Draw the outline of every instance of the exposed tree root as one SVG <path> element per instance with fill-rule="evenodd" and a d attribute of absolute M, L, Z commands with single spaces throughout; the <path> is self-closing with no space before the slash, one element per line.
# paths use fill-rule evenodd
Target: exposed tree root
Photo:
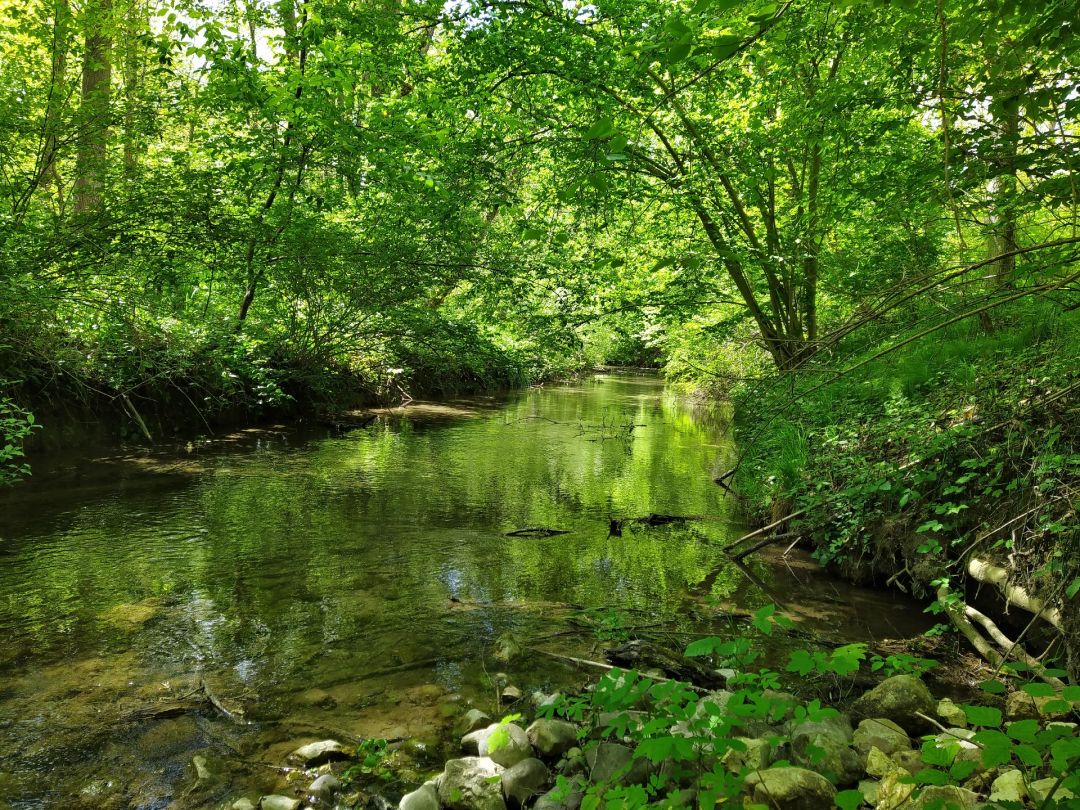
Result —
<path fill-rule="evenodd" d="M 1003 595 L 1008 603 L 1040 616 L 1059 630 L 1063 629 L 1060 611 L 1056 608 L 1045 604 L 1043 600 L 1030 594 L 1022 587 L 1009 582 L 1008 572 L 1004 568 L 972 556 L 967 565 L 967 574 L 980 582 L 994 585 Z"/>
<path fill-rule="evenodd" d="M 997 669 L 1005 663 L 1007 655 L 1031 667 L 1033 672 L 1043 681 L 1058 689 L 1063 689 L 1065 685 L 1060 679 L 1046 674 L 1046 669 L 1041 662 L 1029 654 L 1023 646 L 1007 637 L 991 619 L 962 600 L 951 600 L 951 592 L 947 586 L 940 586 L 936 596 L 954 625 L 983 657 Z M 981 626 L 986 635 L 983 635 L 973 622 Z"/>

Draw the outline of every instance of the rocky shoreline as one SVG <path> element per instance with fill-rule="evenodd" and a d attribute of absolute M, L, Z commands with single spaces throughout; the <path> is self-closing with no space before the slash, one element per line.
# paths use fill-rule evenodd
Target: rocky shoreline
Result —
<path fill-rule="evenodd" d="M 878 810 L 974 810 L 985 807 L 1042 807 L 1076 798 L 1043 763 L 1020 769 L 1010 759 L 986 765 L 986 711 L 997 712 L 1010 736 L 1021 741 L 1038 734 L 1072 742 L 1076 740 L 1077 724 L 1061 720 L 1076 707 L 1019 690 L 998 701 L 1002 708 L 962 706 L 947 698 L 936 700 L 919 677 L 903 674 L 889 677 L 853 701 L 844 713 L 800 701 L 790 693 L 767 690 L 753 695 L 753 700 L 767 706 L 765 715 L 737 720 L 738 734 L 716 749 L 700 748 L 696 773 L 724 773 L 736 790 L 727 797 L 741 806 L 762 806 L 778 810 L 869 807 Z M 457 721 L 462 756 L 445 761 L 442 772 L 399 798 L 398 810 L 576 810 L 597 786 L 619 792 L 651 784 L 653 807 L 697 807 L 701 781 L 662 757 L 643 756 L 636 741 L 656 733 L 657 715 L 646 702 L 628 711 L 598 713 L 577 723 L 552 716 L 562 699 L 537 693 L 532 700 L 535 717 L 530 723 L 516 713 L 497 722 L 476 707 L 463 713 Z M 234 810 L 297 810 L 301 807 L 358 807 L 338 774 L 355 756 L 348 746 L 332 739 L 304 745 L 289 755 L 313 780 L 294 795 L 265 795 L 257 801 L 244 797 L 227 806 Z M 723 689 L 702 693 L 686 718 L 662 731 L 671 739 L 682 737 L 700 746 L 700 730 L 746 713 L 740 709 L 747 693 Z M 396 806 L 378 796 L 365 805 L 382 809 Z M 946 772 L 954 777 L 947 785 L 929 776 Z"/>

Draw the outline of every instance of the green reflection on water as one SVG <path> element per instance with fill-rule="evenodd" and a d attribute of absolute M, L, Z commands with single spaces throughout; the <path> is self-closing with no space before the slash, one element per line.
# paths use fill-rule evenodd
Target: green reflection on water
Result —
<path fill-rule="evenodd" d="M 127 804 L 147 807 L 174 797 L 189 782 L 190 754 L 227 738 L 256 757 L 296 738 L 288 723 L 327 721 L 358 734 L 431 729 L 437 725 L 430 697 L 407 691 L 434 681 L 448 691 L 479 699 L 490 692 L 483 670 L 497 639 L 507 632 L 526 640 L 549 633 L 567 614 L 557 603 L 628 609 L 639 617 L 679 619 L 686 590 L 715 568 L 721 543 L 734 529 L 722 491 L 711 482 L 729 452 L 719 429 L 723 415 L 694 409 L 671 397 L 653 378 L 607 376 L 578 384 L 528 391 L 503 401 L 475 400 L 385 414 L 373 426 L 332 438 L 305 438 L 296 433 L 257 439 L 242 452 L 202 451 L 185 475 L 183 463 L 160 476 L 152 465 L 103 467 L 93 495 L 73 500 L 41 483 L 23 508 L 16 495 L 8 496 L 0 523 L 0 629 L 9 643 L 0 658 L 0 708 L 5 726 L 0 751 L 0 799 L 56 799 L 104 771 L 115 774 Z M 211 719 L 134 724 L 122 722 L 124 708 L 167 697 L 204 676 L 249 710 L 258 727 L 223 730 Z M 708 516 L 708 520 L 608 537 L 608 520 L 654 513 Z M 553 684 L 555 677 L 526 660 L 513 675 L 529 685 Z M 569 532 L 552 538 L 507 538 L 509 530 L 541 526 Z M 411 662 L 426 662 L 390 678 L 362 676 Z M 739 582 L 734 574 L 717 579 L 722 596 Z M 60 760 L 67 776 L 40 780 Z M 307 701 L 313 687 L 331 696 Z"/>

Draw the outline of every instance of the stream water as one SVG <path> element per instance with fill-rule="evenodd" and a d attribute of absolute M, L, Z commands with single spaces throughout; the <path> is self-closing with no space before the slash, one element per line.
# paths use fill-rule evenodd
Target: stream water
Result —
<path fill-rule="evenodd" d="M 382 411 L 372 425 L 348 430 L 258 429 L 164 450 L 44 462 L 31 481 L 0 497 L 0 807 L 211 807 L 287 787 L 275 765 L 300 743 L 335 735 L 408 739 L 415 773 L 440 762 L 452 717 L 468 704 L 496 713 L 495 669 L 525 691 L 562 689 L 587 677 L 532 649 L 600 657 L 603 644 L 622 637 L 628 624 L 663 628 L 675 643 L 693 633 L 724 632 L 695 588 L 722 564 L 721 545 L 741 531 L 732 500 L 712 479 L 732 461 L 724 411 L 683 402 L 649 376 L 599 375 L 574 384 Z M 788 558 L 754 562 L 756 573 L 793 603 L 807 629 L 847 641 L 910 634 L 926 627 L 915 605 L 834 581 L 794 552 Z M 711 597 L 727 605 L 754 607 L 769 599 L 732 567 L 711 578 Z M 661 527 L 627 526 L 621 536 L 609 536 L 610 519 L 642 517 L 653 513 L 705 518 Z M 203 700 L 203 682 L 226 709 L 244 711 L 244 723 L 232 722 Z M 553 537 L 507 537 L 508 532 L 538 526 L 567 532 Z M 503 664 L 493 654 L 509 644 L 525 651 Z"/>

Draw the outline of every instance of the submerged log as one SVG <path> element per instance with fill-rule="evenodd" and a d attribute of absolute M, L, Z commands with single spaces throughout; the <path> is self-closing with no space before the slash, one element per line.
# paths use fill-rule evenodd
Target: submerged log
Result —
<path fill-rule="evenodd" d="M 569 530 L 562 530 L 543 527 L 533 527 L 512 531 L 505 534 L 506 537 L 529 537 L 544 538 L 554 536 L 569 534 Z"/>
<path fill-rule="evenodd" d="M 710 690 L 723 688 L 726 682 L 724 678 L 696 660 L 686 657 L 675 651 L 656 645 L 645 643 L 639 640 L 633 640 L 617 647 L 605 650 L 605 656 L 610 663 L 621 667 L 639 670 L 646 669 L 658 669 L 671 679 L 692 683 Z"/>

